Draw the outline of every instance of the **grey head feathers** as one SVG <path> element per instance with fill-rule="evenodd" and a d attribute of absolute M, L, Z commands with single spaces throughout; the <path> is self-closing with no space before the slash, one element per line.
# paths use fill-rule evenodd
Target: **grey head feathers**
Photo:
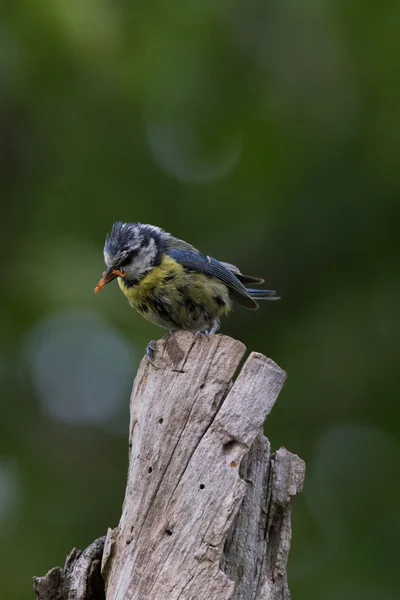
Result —
<path fill-rule="evenodd" d="M 152 233 L 154 237 L 158 237 L 163 233 L 161 229 L 150 225 L 143 225 L 139 223 L 132 223 L 116 222 L 112 227 L 110 234 L 107 234 L 104 249 L 104 255 L 106 264 L 115 266 L 119 266 L 128 258 L 130 254 L 135 252 L 147 244 Z"/>
<path fill-rule="evenodd" d="M 104 251 L 104 256 L 105 262 L 108 267 L 123 268 L 126 274 L 126 281 L 132 280 L 135 281 L 139 279 L 155 265 L 160 264 L 163 250 L 165 245 L 164 241 L 169 234 L 166 233 L 161 229 L 155 226 L 138 223 L 132 223 L 116 222 L 112 227 L 110 234 L 106 236 Z"/>

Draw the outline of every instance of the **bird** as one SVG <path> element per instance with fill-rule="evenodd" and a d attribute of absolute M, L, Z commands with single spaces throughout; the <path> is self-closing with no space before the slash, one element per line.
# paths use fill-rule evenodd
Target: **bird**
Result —
<path fill-rule="evenodd" d="M 153 225 L 118 221 L 113 224 L 110 234 L 107 234 L 104 247 L 104 259 L 106 268 L 94 291 L 99 293 L 105 285 L 117 278 L 120 288 L 133 308 L 147 320 L 169 331 L 186 330 L 198 335 L 210 335 L 216 333 L 220 327 L 221 317 L 230 314 L 234 301 L 248 309 L 257 309 L 259 300 L 279 300 L 274 290 L 263 290 L 245 287 L 264 283 L 263 279 L 242 274 L 236 266 L 216 259 L 201 252 L 190 244 Z M 147 347 L 146 354 L 150 361 L 156 344 L 153 339 Z"/>

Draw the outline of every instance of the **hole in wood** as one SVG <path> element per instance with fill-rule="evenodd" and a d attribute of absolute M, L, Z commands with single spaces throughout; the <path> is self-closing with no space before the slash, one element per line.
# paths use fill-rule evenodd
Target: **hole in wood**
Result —
<path fill-rule="evenodd" d="M 172 531 L 171 529 L 166 529 L 166 531 L 167 535 L 171 536 L 173 532 Z"/>
<path fill-rule="evenodd" d="M 223 450 L 225 453 L 229 453 L 235 447 L 236 443 L 236 441 L 235 440 L 231 440 L 223 444 Z"/>
<path fill-rule="evenodd" d="M 204 484 L 200 484 L 199 488 L 202 490 L 206 487 L 205 486 Z"/>
<path fill-rule="evenodd" d="M 151 472 L 152 474 L 152 469 L 153 471 L 152 467 L 149 467 L 148 470 L 149 475 Z"/>
<path fill-rule="evenodd" d="M 163 418 L 160 418 L 158 421 L 159 424 L 162 424 L 163 422 Z"/>

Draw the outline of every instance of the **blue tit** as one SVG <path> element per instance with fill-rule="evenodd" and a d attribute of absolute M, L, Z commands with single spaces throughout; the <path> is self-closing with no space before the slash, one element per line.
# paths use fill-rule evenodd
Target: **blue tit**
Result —
<path fill-rule="evenodd" d="M 219 261 L 202 253 L 188 243 L 175 237 L 158 227 L 144 224 L 116 222 L 106 239 L 104 249 L 104 260 L 107 268 L 95 289 L 96 293 L 117 277 L 119 286 L 133 308 L 149 321 L 171 331 L 180 330 L 187 330 L 195 333 L 199 332 L 214 333 L 219 329 L 221 317 L 230 313 L 234 301 L 249 309 L 258 309 L 257 300 L 277 300 L 274 290 L 259 290 L 245 287 L 245 284 L 262 284 L 263 279 L 244 275 L 233 265 Z"/>

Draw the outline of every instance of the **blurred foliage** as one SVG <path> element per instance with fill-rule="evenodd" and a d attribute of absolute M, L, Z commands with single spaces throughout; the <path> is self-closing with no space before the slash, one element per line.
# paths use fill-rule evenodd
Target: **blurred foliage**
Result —
<path fill-rule="evenodd" d="M 82 548 L 118 522 L 126 478 L 129 386 L 147 342 L 162 333 L 133 313 L 115 285 L 96 298 L 92 291 L 103 269 L 102 248 L 105 234 L 116 219 L 157 224 L 220 259 L 239 264 L 243 271 L 262 276 L 282 295 L 282 301 L 253 313 L 239 310 L 223 325 L 223 332 L 242 339 L 249 349 L 266 353 L 288 371 L 288 383 L 265 427 L 274 447 L 284 445 L 307 460 L 307 484 L 294 509 L 294 537 L 289 574 L 294 599 L 394 599 L 397 595 L 397 557 L 400 531 L 399 490 L 399 307 L 400 79 L 399 3 L 394 0 L 318 1 L 204 0 L 190 3 L 113 0 L 15 0 L 0 7 L 0 106 L 1 256 L 0 369 L 2 418 L 0 422 L 0 553 L 3 597 L 12 600 L 31 599 L 31 578 L 62 562 L 73 545 Z M 132 357 L 118 392 L 103 395 L 97 416 L 96 394 L 120 375 L 113 348 Z"/>

